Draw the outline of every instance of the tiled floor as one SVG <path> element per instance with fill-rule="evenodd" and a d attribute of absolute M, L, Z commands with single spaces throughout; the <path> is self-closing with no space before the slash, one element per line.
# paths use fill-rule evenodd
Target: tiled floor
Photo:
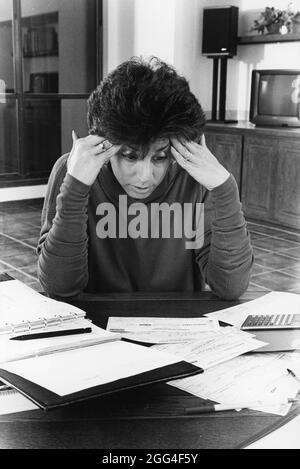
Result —
<path fill-rule="evenodd" d="M 300 294 L 300 234 L 289 230 L 248 222 L 248 228 L 250 232 L 255 255 L 255 263 L 252 271 L 251 282 L 249 286 L 249 291 L 268 291 L 272 290 L 283 291 L 288 291 Z M 39 234 L 42 199 L 0 203 L 0 273 L 8 272 L 15 278 L 21 280 L 35 289 L 42 290 L 37 279 L 37 256 L 35 250 Z"/>

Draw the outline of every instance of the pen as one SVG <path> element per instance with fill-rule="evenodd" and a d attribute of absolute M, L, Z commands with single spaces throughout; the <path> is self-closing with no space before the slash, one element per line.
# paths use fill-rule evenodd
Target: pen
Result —
<path fill-rule="evenodd" d="M 28 340 L 46 338 L 56 337 L 70 335 L 88 333 L 92 332 L 92 329 L 89 327 L 87 328 L 71 329 L 67 330 L 63 330 L 51 331 L 40 333 L 28 334 L 9 338 L 11 339 L 9 340 Z"/>
<path fill-rule="evenodd" d="M 298 402 L 300 399 L 294 398 L 289 398 L 285 401 L 281 402 L 261 402 L 263 401 L 249 402 L 238 403 L 228 404 L 211 404 L 195 407 L 185 408 L 185 413 L 190 415 L 195 414 L 209 413 L 232 410 L 255 407 L 268 406 L 281 405 L 285 405 L 289 403 Z"/>
<path fill-rule="evenodd" d="M 300 380 L 297 376 L 293 371 L 293 370 L 287 368 L 288 373 L 300 384 Z"/>

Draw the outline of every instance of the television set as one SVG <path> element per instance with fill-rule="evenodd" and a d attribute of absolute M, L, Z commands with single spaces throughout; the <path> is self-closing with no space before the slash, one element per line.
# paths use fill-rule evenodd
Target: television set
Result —
<path fill-rule="evenodd" d="M 300 70 L 276 70 L 252 70 L 251 92 L 250 115 L 250 121 L 258 126 L 296 127 L 300 127 Z"/>

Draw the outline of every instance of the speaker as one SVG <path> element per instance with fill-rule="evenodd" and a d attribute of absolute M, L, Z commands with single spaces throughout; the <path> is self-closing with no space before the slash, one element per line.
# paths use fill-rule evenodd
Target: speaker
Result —
<path fill-rule="evenodd" d="M 238 7 L 232 6 L 227 7 L 205 8 L 203 10 L 203 26 L 202 49 L 202 54 L 210 56 L 224 56 L 231 57 L 236 55 L 237 43 L 238 19 Z"/>

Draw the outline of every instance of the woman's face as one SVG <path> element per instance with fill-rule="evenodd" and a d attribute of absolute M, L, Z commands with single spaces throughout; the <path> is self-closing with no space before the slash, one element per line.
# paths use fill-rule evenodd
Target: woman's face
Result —
<path fill-rule="evenodd" d="M 157 140 L 145 147 L 134 145 L 122 145 L 118 153 L 111 158 L 111 163 L 112 169 L 117 180 L 129 196 L 138 199 L 143 199 L 149 196 L 162 181 L 168 168 L 171 158 L 169 149 L 170 145 L 170 140 L 166 138 Z"/>

